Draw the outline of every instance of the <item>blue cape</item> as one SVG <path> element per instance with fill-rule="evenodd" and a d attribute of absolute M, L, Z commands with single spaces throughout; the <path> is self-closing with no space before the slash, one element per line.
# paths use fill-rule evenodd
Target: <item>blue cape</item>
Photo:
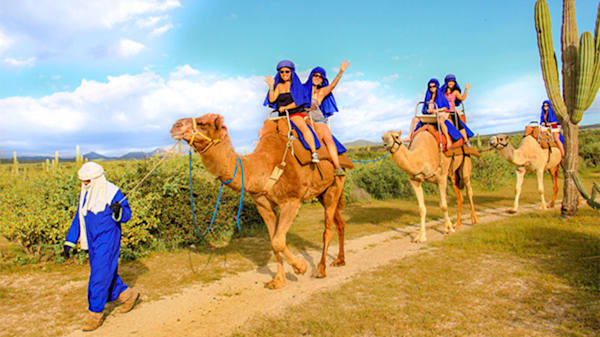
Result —
<path fill-rule="evenodd" d="M 551 102 L 549 100 L 545 100 L 542 104 L 541 108 L 540 125 L 545 122 L 544 119 L 544 114 L 545 112 L 543 106 L 546 102 L 549 106 L 548 114 L 547 123 L 558 123 L 560 126 L 560 123 L 556 117 L 554 112 L 552 106 Z"/>
<path fill-rule="evenodd" d="M 424 100 L 425 104 L 423 105 L 422 112 L 424 114 L 428 114 L 427 110 L 428 106 L 428 103 L 431 99 L 432 94 L 429 89 L 429 85 L 432 83 L 435 83 L 437 88 L 436 97 L 434 101 L 436 104 L 438 109 L 444 107 L 448 108 L 449 110 L 449 104 L 443 93 L 440 88 L 438 79 L 433 78 L 431 79 L 430 79 L 427 85 L 427 89 Z"/>
<path fill-rule="evenodd" d="M 274 90 L 278 84 L 283 82 L 279 74 L 279 70 L 284 67 L 290 68 L 291 72 L 291 81 L 290 92 L 295 104 L 299 107 L 310 104 L 310 96 L 306 96 L 304 88 L 300 80 L 295 71 L 295 66 L 293 62 L 284 60 L 280 62 L 277 67 L 277 73 L 274 78 L 274 85 L 272 89 Z M 273 102 L 274 103 L 269 102 L 268 92 L 264 101 L 264 106 L 268 106 L 273 109 L 278 109 L 277 101 Z"/>
<path fill-rule="evenodd" d="M 310 148 L 304 137 L 302 133 L 292 121 L 290 121 L 291 126 L 296 130 L 299 139 L 301 143 L 306 150 L 310 150 Z M 347 151 L 347 150 L 342 143 L 338 141 L 336 137 L 332 134 L 332 136 L 334 143 L 335 143 L 338 154 L 341 154 Z M 318 150 L 321 146 L 321 144 L 312 128 L 308 123 L 307 125 L 309 129 L 312 133 L 315 140 L 315 146 Z"/>
<path fill-rule="evenodd" d="M 307 80 L 304 84 L 305 95 L 312 100 L 312 90 L 313 84 L 312 80 L 315 73 L 321 73 L 323 81 L 319 88 L 325 87 L 329 85 L 329 81 L 326 77 L 326 71 L 321 67 L 315 67 L 311 72 Z M 332 92 L 325 97 L 321 103 L 320 108 L 326 118 L 331 117 L 335 112 L 339 111 L 334 97 Z"/>
<path fill-rule="evenodd" d="M 462 91 L 457 81 L 455 76 L 451 74 L 448 74 L 445 78 L 444 80 L 444 84 L 441 88 L 441 92 L 445 94 L 447 87 L 448 82 L 452 81 L 456 82 L 455 83 L 454 89 L 460 90 L 458 91 L 462 93 Z M 455 107 L 461 106 L 460 105 L 462 101 L 461 100 L 457 98 L 455 101 Z"/>

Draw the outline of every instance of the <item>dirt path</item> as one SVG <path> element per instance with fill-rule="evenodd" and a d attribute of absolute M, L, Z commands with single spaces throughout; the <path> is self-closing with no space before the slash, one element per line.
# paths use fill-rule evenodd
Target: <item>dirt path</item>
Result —
<path fill-rule="evenodd" d="M 263 283 L 270 280 L 276 269 L 275 264 L 270 264 L 265 267 L 231 276 L 206 285 L 193 286 L 174 296 L 148 303 L 142 303 L 130 313 L 109 315 L 101 328 L 91 333 L 74 331 L 70 336 L 187 336 L 228 336 L 255 315 L 274 314 L 282 312 L 286 307 L 303 302 L 313 294 L 325 290 L 334 289 L 343 283 L 349 281 L 355 274 L 387 264 L 393 260 L 425 251 L 427 244 L 415 244 L 410 241 L 418 226 L 409 227 L 363 237 L 346 242 L 346 266 L 338 268 L 328 267 L 327 271 L 328 275 L 326 279 L 317 279 L 313 276 L 321 251 L 300 252 L 310 265 L 306 275 L 297 276 L 293 274 L 290 266 L 286 264 L 287 284 L 285 288 L 277 290 L 268 290 L 263 287 Z M 504 212 L 506 208 L 483 211 L 479 213 L 480 221 L 479 225 L 510 216 Z M 445 235 L 430 227 L 427 234 L 429 242 L 442 239 Z M 536 205 L 520 206 L 520 213 L 536 210 Z M 337 245 L 330 247 L 329 263 L 335 258 L 330 254 L 337 254 Z M 427 227 L 437 225 L 441 221 L 430 221 Z M 462 230 L 469 230 L 471 225 L 463 225 Z"/>

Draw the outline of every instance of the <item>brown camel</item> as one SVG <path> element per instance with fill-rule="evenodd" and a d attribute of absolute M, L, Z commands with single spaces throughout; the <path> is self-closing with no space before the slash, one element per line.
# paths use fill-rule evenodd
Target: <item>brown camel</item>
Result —
<path fill-rule="evenodd" d="M 455 228 L 460 228 L 461 222 L 463 198 L 457 183 L 457 177 L 455 173 L 464 159 L 462 175 L 471 207 L 471 221 L 473 225 L 479 221 L 474 208 L 473 195 L 470 180 L 472 165 L 470 156 L 456 155 L 453 159 L 444 155 L 440 156 L 439 147 L 435 137 L 425 130 L 414 135 L 410 149 L 401 143 L 401 131 L 388 131 L 382 136 L 384 147 L 392 153 L 392 157 L 396 164 L 409 175 L 411 185 L 416 195 L 419 207 L 421 229 L 419 234 L 413 241 L 418 242 L 426 242 L 426 233 L 425 226 L 426 210 L 422 185 L 423 181 L 437 184 L 440 195 L 440 207 L 444 214 L 445 233 L 454 232 Z M 452 185 L 457 197 L 457 221 L 454 227 L 449 217 L 446 196 L 447 183 L 449 175 L 452 181 Z"/>
<path fill-rule="evenodd" d="M 522 185 L 526 171 L 536 172 L 538 187 L 538 192 L 542 201 L 540 207 L 543 211 L 547 208 L 544 196 L 544 185 L 543 181 L 544 171 L 548 170 L 552 176 L 554 186 L 552 199 L 548 207 L 553 208 L 559 190 L 558 179 L 559 165 L 562 159 L 560 152 L 555 146 L 548 149 L 543 149 L 536 139 L 530 135 L 525 136 L 516 150 L 510 142 L 508 136 L 501 134 L 490 138 L 489 143 L 504 158 L 510 163 L 516 167 L 516 174 L 517 178 L 515 192 L 515 196 L 513 208 L 507 211 L 513 214 L 517 212 Z"/>
<path fill-rule="evenodd" d="M 245 190 L 256 202 L 257 208 L 267 227 L 270 236 L 272 248 L 278 266 L 276 276 L 264 286 L 273 289 L 282 288 L 285 284 L 285 275 L 281 254 L 284 255 L 296 274 L 304 274 L 307 268 L 305 260 L 292 254 L 286 246 L 286 235 L 303 201 L 317 197 L 325 209 L 325 227 L 323 235 L 323 249 L 317 272 L 317 277 L 326 277 L 325 268 L 327 250 L 334 233 L 331 227 L 335 224 L 339 240 L 339 251 L 337 259 L 332 263 L 333 267 L 345 265 L 344 248 L 344 237 L 345 223 L 340 213 L 345 177 L 334 177 L 334 167 L 330 161 L 322 160 L 319 164 L 321 172 L 312 164 L 303 166 L 288 152 L 285 159 L 285 169 L 278 181 L 269 190 L 265 187 L 275 167 L 280 163 L 287 144 L 287 138 L 276 131 L 276 123 L 269 120 L 265 121 L 265 125 L 261 131 L 261 138 L 253 153 L 243 156 L 236 154 L 232 145 L 222 116 L 215 114 L 207 114 L 195 119 L 187 118 L 178 120 L 171 129 L 171 136 L 176 139 L 184 139 L 201 155 L 203 163 L 208 171 L 222 181 L 233 179 L 227 186 L 236 191 L 241 190 L 241 173 L 233 178 L 237 157 L 241 158 L 243 166 Z M 279 207 L 279 218 L 275 212 L 275 207 Z"/>

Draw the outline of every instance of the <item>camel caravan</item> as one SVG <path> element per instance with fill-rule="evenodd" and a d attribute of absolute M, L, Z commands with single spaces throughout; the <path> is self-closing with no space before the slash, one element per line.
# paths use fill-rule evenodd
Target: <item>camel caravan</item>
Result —
<path fill-rule="evenodd" d="M 269 232 L 272 249 L 277 262 L 277 273 L 265 286 L 272 289 L 285 287 L 284 256 L 296 274 L 305 274 L 308 265 L 304 259 L 291 253 L 286 244 L 286 236 L 303 202 L 317 197 L 324 209 L 323 246 L 316 277 L 326 277 L 327 250 L 334 234 L 338 236 L 339 252 L 332 266 L 345 266 L 344 243 L 345 222 L 340 212 L 343 206 L 343 190 L 347 171 L 355 165 L 344 153 L 346 149 L 330 132 L 328 120 L 338 109 L 332 92 L 350 63 L 343 61 L 339 72 L 330 84 L 323 68 L 317 67 L 312 70 L 306 83 L 301 82 L 291 61 L 281 61 L 277 66 L 277 75 L 265 79 L 269 89 L 263 104 L 273 109 L 259 132 L 259 141 L 251 154 L 241 155 L 235 152 L 223 116 L 216 114 L 206 114 L 196 118 L 184 118 L 177 121 L 170 130 L 172 138 L 185 141 L 200 155 L 207 170 L 221 181 L 230 181 L 228 186 L 236 191 L 245 191 L 253 198 Z M 387 131 L 382 137 L 384 148 L 390 152 L 395 163 L 408 174 L 418 203 L 420 218 L 420 230 L 414 242 L 426 242 L 425 218 L 426 212 L 422 182 L 431 182 L 438 186 L 446 233 L 451 233 L 461 226 L 463 199 L 461 189 L 465 189 L 470 205 L 471 224 L 478 223 L 471 184 L 472 159 L 481 155 L 468 141 L 474 135 L 467 125 L 464 104 L 459 108 L 468 95 L 469 83 L 463 93 L 454 75 L 447 75 L 441 88 L 436 78 L 429 81 L 424 100 L 418 104 L 408 139 L 402 139 L 401 131 Z M 538 187 L 542 200 L 541 208 L 546 209 L 543 193 L 543 172 L 548 169 L 554 177 L 554 194 L 549 207 L 553 206 L 556 197 L 558 165 L 561 161 L 562 144 L 557 144 L 557 122 L 549 102 L 543 103 L 540 127 L 528 127 L 519 149 L 514 149 L 506 136 L 500 135 L 490 138 L 490 145 L 517 168 L 517 183 L 515 204 L 511 211 L 516 211 L 525 170 L 535 171 L 538 176 Z M 457 219 L 454 225 L 449 217 L 446 191 L 449 180 L 457 198 Z M 235 174 L 238 161 L 243 168 L 242 175 Z"/>

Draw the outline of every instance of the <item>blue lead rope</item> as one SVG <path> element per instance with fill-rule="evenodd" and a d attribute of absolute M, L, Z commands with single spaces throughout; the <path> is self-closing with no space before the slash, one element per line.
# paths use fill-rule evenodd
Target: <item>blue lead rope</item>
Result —
<path fill-rule="evenodd" d="M 211 231 L 220 203 L 222 193 L 223 189 L 223 185 L 231 183 L 235 178 L 237 174 L 238 166 L 239 165 L 241 169 L 241 194 L 240 201 L 236 218 L 238 230 L 241 230 L 241 226 L 239 220 L 243 203 L 244 187 L 244 179 L 243 164 L 240 157 L 237 157 L 236 165 L 234 171 L 233 177 L 227 181 L 222 181 L 218 197 L 209 227 L 207 229 L 204 234 L 201 234 L 196 224 L 196 220 L 194 208 L 193 188 L 192 179 L 192 153 L 190 149 L 189 154 L 189 173 L 190 195 L 193 224 L 195 230 L 198 236 L 202 239 Z"/>
<path fill-rule="evenodd" d="M 387 157 L 389 153 L 386 153 L 385 155 L 377 159 L 371 160 L 367 160 L 363 161 L 359 160 L 350 160 L 354 163 L 370 163 L 380 161 L 386 158 Z"/>

